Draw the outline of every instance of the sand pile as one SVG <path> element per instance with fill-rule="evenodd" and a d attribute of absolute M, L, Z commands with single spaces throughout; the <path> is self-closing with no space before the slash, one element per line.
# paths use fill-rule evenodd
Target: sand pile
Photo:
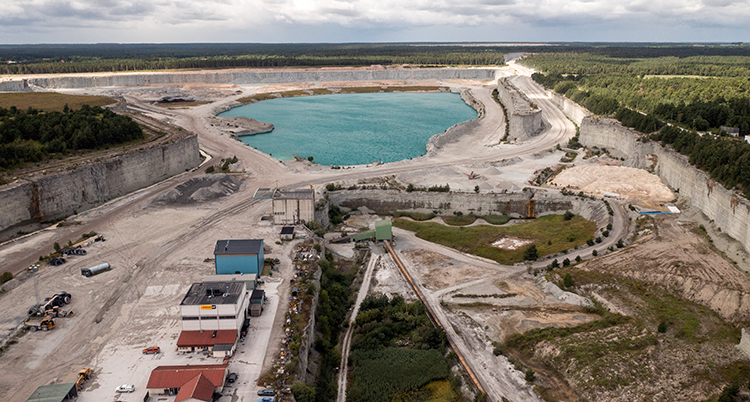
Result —
<path fill-rule="evenodd" d="M 633 168 L 617 166 L 587 165 L 583 166 L 576 166 L 565 170 L 551 180 L 550 185 L 557 188 L 567 187 L 576 192 L 581 191 L 602 196 L 604 192 L 619 193 L 623 199 L 631 199 L 661 201 L 672 201 L 675 197 L 671 190 L 661 181 L 659 177 L 644 170 Z"/>
<path fill-rule="evenodd" d="M 215 174 L 191 179 L 169 191 L 157 197 L 153 202 L 164 205 L 169 204 L 191 204 L 197 202 L 204 202 L 223 197 L 237 192 L 240 188 L 242 181 L 236 177 L 224 174 Z"/>

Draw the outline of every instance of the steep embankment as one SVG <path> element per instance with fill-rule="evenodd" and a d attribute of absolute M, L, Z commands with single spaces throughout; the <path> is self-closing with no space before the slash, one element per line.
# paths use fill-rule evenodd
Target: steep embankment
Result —
<path fill-rule="evenodd" d="M 541 133 L 544 128 L 541 109 L 536 106 L 506 78 L 502 78 L 498 85 L 498 96 L 508 113 L 509 131 L 509 139 L 527 140 Z"/>
<path fill-rule="evenodd" d="M 27 180 L 22 180 L 0 187 L 0 233 L 16 226 L 58 219 L 94 207 L 112 199 L 150 185 L 194 167 L 201 162 L 198 145 L 197 136 L 193 135 L 165 144 L 105 159 L 63 172 L 35 177 Z"/>
<path fill-rule="evenodd" d="M 354 81 L 400 80 L 417 81 L 458 79 L 479 80 L 495 80 L 496 69 L 482 69 L 440 68 L 438 69 L 386 69 L 382 70 L 364 69 L 320 69 L 298 70 L 289 69 L 279 70 L 234 70 L 183 72 L 155 72 L 84 74 L 21 78 L 13 78 L 0 82 L 0 91 L 15 91 L 30 90 L 34 88 L 51 89 L 61 89 L 158 85 L 201 83 L 208 84 L 230 84 L 241 85 L 271 83 Z"/>
<path fill-rule="evenodd" d="M 686 157 L 655 142 L 639 142 L 640 135 L 633 130 L 623 127 L 616 120 L 597 117 L 590 117 L 583 120 L 580 132 L 580 143 L 590 147 L 606 148 L 613 156 L 625 158 L 625 165 L 648 170 L 658 175 L 665 183 L 693 206 L 699 209 L 720 228 L 722 232 L 739 241 L 744 247 L 746 251 L 750 251 L 750 202 L 739 194 L 729 190 L 714 181 L 705 173 L 691 165 Z"/>

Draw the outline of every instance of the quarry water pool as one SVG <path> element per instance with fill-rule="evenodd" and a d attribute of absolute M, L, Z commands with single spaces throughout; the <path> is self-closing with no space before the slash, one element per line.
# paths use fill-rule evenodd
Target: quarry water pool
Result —
<path fill-rule="evenodd" d="M 246 117 L 274 124 L 273 132 L 239 137 L 241 141 L 280 160 L 292 160 L 296 156 L 306 158 L 313 155 L 314 162 L 325 165 L 355 165 L 372 163 L 373 161 L 392 162 L 425 155 L 427 143 L 432 136 L 443 132 L 457 123 L 476 118 L 478 113 L 465 103 L 458 93 L 365 93 L 361 94 L 341 94 L 272 99 L 235 108 L 218 115 Z"/>

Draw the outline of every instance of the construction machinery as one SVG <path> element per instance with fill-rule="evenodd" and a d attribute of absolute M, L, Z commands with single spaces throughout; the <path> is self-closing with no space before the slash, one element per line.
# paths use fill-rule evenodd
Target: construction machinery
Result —
<path fill-rule="evenodd" d="M 47 312 L 49 316 L 56 318 L 61 318 L 72 317 L 75 313 L 71 310 L 61 310 L 59 306 L 55 306 Z"/>
<path fill-rule="evenodd" d="M 63 291 L 56 294 L 51 297 L 45 299 L 43 303 L 32 306 L 28 311 L 28 316 L 40 316 L 48 314 L 48 311 L 56 307 L 62 306 L 71 303 L 71 295 L 68 293 Z"/>
<path fill-rule="evenodd" d="M 28 320 L 24 323 L 24 327 L 31 331 L 43 330 L 45 331 L 52 330 L 55 326 L 55 322 L 51 316 L 48 315 L 43 317 L 33 317 Z"/>
<path fill-rule="evenodd" d="M 469 178 L 467 179 L 472 180 L 477 179 L 481 177 L 481 175 L 476 173 L 473 171 L 472 170 L 469 174 L 463 173 Z"/>
<path fill-rule="evenodd" d="M 85 368 L 81 370 L 80 370 L 78 374 L 78 378 L 76 382 L 76 388 L 79 392 L 80 391 L 84 382 L 91 376 L 92 372 L 93 372 L 91 368 Z"/>

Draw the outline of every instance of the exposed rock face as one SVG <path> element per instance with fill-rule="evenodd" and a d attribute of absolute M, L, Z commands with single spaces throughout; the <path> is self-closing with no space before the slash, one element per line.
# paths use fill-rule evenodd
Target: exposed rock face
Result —
<path fill-rule="evenodd" d="M 271 71 L 229 70 L 186 72 L 153 72 L 64 75 L 57 76 L 9 80 L 0 82 L 0 91 L 18 91 L 30 86 L 46 89 L 61 89 L 158 85 L 198 83 L 248 85 L 246 84 L 312 82 L 401 80 L 419 80 L 417 81 L 452 79 L 495 80 L 495 69 L 480 69 L 440 68 L 436 69 L 341 70 L 314 69 L 308 70 L 275 70 Z"/>
<path fill-rule="evenodd" d="M 0 231 L 6 230 L 14 225 L 58 219 L 99 205 L 112 199 L 150 185 L 194 167 L 200 163 L 201 159 L 199 152 L 197 137 L 193 135 L 171 143 L 98 161 L 69 171 L 32 178 L 27 182 L 20 182 L 0 187 Z"/>
<path fill-rule="evenodd" d="M 532 200 L 534 216 L 563 213 L 568 210 L 596 223 L 601 227 L 609 223 L 609 215 L 603 202 L 598 200 L 582 199 L 572 196 L 565 196 L 553 193 L 528 191 L 499 194 L 487 193 L 479 194 L 469 193 L 405 192 L 394 190 L 343 190 L 329 193 L 330 203 L 353 209 L 364 207 L 374 211 L 392 212 L 396 210 L 415 210 L 421 212 L 430 212 L 436 209 L 447 215 L 457 212 L 467 213 L 472 212 L 477 215 L 490 214 L 505 214 L 515 217 L 528 217 Z"/>
<path fill-rule="evenodd" d="M 195 203 L 204 202 L 230 195 L 238 191 L 242 185 L 242 180 L 236 177 L 225 174 L 215 174 L 201 177 L 193 178 L 156 198 L 154 202 L 158 204 L 183 205 L 189 205 Z"/>
<path fill-rule="evenodd" d="M 531 101 L 511 83 L 505 78 L 500 80 L 498 87 L 498 96 L 508 112 L 509 132 L 509 139 L 526 140 L 531 138 L 541 133 L 544 128 L 542 117 L 541 109 L 532 107 Z"/>
<path fill-rule="evenodd" d="M 589 111 L 566 97 L 553 91 L 547 91 L 550 96 L 550 100 L 568 117 L 575 123 L 580 126 L 584 118 L 592 115 Z"/>
<path fill-rule="evenodd" d="M 681 196 L 689 200 L 690 204 L 698 208 L 724 232 L 741 243 L 750 253 L 750 202 L 736 192 L 728 190 L 720 184 L 715 182 L 705 173 L 691 165 L 686 157 L 655 142 L 640 142 L 638 133 L 622 126 L 614 119 L 594 117 L 588 117 L 582 120 L 580 132 L 580 142 L 589 147 L 595 146 L 607 149 L 613 156 L 626 158 L 624 165 L 648 170 L 658 175 L 662 181 Z"/>

